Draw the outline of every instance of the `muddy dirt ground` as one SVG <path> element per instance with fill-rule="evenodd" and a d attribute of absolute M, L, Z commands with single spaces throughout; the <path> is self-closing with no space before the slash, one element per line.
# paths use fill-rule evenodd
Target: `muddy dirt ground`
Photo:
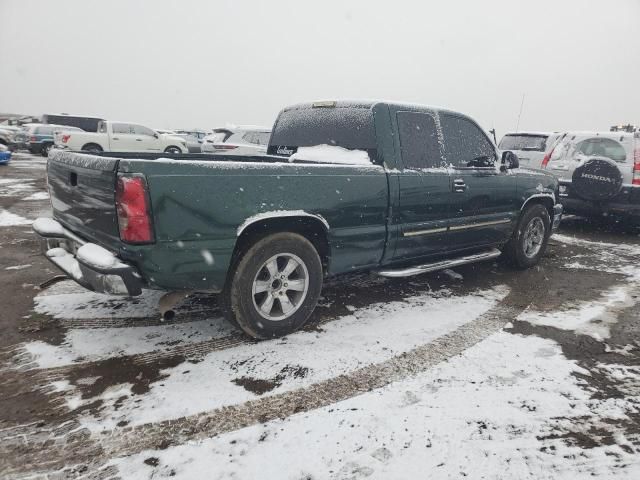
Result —
<path fill-rule="evenodd" d="M 268 342 L 253 342 L 221 320 L 215 295 L 196 294 L 179 306 L 175 318 L 163 322 L 153 308 L 154 292 L 133 301 L 90 294 L 66 281 L 40 287 L 59 272 L 43 258 L 28 222 L 50 212 L 45 183 L 45 162 L 42 158 L 18 154 L 9 166 L 0 167 L 0 204 L 5 222 L 0 231 L 0 478 L 128 478 L 109 460 L 214 437 L 255 425 L 326 407 L 397 382 L 451 360 L 497 331 L 551 340 L 559 345 L 564 356 L 580 368 L 580 382 L 594 400 L 622 399 L 631 403 L 624 415 L 602 422 L 550 434 L 540 442 L 558 439 L 587 453 L 591 449 L 615 444 L 630 455 L 618 462 L 621 473 L 640 455 L 639 381 L 634 375 L 621 378 L 605 374 L 607 365 L 637 369 L 640 364 L 640 310 L 636 304 L 640 291 L 635 286 L 624 300 L 614 305 L 601 300 L 616 286 L 625 287 L 634 281 L 640 253 L 639 231 L 614 221 L 589 221 L 576 217 L 566 218 L 538 268 L 517 272 L 501 262 L 474 265 L 408 279 L 384 280 L 373 275 L 348 276 L 331 281 L 323 290 L 321 303 L 304 333 Z M 360 332 L 367 332 L 369 317 L 382 325 L 389 305 L 436 308 L 439 301 L 462 302 L 491 298 L 468 324 L 463 319 L 445 329 L 388 342 L 385 334 L 363 340 L 361 351 L 348 356 L 354 362 L 346 367 L 308 362 L 303 355 L 290 357 L 276 352 L 318 349 L 318 357 L 335 348 L 334 338 L 352 338 L 351 349 L 358 349 L 358 332 L 348 323 L 357 321 Z M 534 311 L 542 316 L 598 301 L 604 306 L 590 325 L 607 329 L 606 335 L 527 320 L 523 313 Z M 209 385 L 200 374 L 215 355 L 226 376 Z M 155 455 L 143 459 L 150 473 L 159 465 Z M 402 326 L 399 319 L 386 325 L 395 335 Z M 182 390 L 184 403 L 193 403 L 182 410 L 175 391 Z M 473 301 L 470 308 L 451 315 L 473 316 Z M 347 333 L 339 337 L 342 321 Z"/>

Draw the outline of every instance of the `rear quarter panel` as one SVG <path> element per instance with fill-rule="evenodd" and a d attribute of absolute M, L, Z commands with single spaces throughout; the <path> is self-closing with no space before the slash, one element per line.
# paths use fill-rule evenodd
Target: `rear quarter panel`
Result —
<path fill-rule="evenodd" d="M 157 243 L 152 246 L 134 247 L 130 250 L 152 283 L 163 288 L 183 288 L 219 290 L 223 287 L 240 226 L 253 215 L 268 213 L 278 217 L 282 212 L 299 210 L 322 217 L 329 225 L 328 237 L 330 246 L 329 275 L 376 266 L 382 257 L 386 240 L 386 215 L 388 203 L 387 175 L 382 167 L 224 161 L 220 162 L 121 160 L 119 168 L 121 172 L 145 173 L 149 188 Z"/>
<path fill-rule="evenodd" d="M 550 200 L 555 204 L 557 200 L 556 196 L 556 192 L 558 184 L 558 180 L 551 174 L 541 170 L 521 168 L 517 170 L 517 173 L 515 174 L 517 186 L 517 206 L 521 209 L 529 201 L 535 198 L 541 198 Z"/>

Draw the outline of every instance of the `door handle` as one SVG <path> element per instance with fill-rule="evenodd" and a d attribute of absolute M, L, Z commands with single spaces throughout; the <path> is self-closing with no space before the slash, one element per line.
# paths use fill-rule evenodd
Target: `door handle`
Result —
<path fill-rule="evenodd" d="M 119 137 L 112 137 L 112 140 L 119 140 Z"/>
<path fill-rule="evenodd" d="M 138 138 L 138 139 L 135 140 L 138 141 L 140 142 L 144 140 Z"/>
<path fill-rule="evenodd" d="M 453 183 L 453 191 L 459 193 L 463 193 L 466 189 L 466 185 L 463 179 L 455 179 Z"/>

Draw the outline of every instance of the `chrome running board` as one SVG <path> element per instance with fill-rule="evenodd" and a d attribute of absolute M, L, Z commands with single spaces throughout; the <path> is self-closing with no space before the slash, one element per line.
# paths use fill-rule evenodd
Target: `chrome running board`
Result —
<path fill-rule="evenodd" d="M 482 261 L 493 259 L 501 255 L 501 251 L 495 248 L 490 250 L 470 255 L 454 258 L 438 261 L 431 263 L 398 269 L 388 270 L 383 270 L 376 272 L 380 275 L 386 277 L 406 277 L 445 269 Z"/>

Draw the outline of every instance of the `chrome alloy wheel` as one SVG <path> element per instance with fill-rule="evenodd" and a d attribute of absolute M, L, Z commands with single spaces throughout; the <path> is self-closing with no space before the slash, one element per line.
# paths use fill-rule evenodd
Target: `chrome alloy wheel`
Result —
<path fill-rule="evenodd" d="M 279 321 L 287 319 L 297 311 L 303 303 L 307 295 L 309 284 L 309 275 L 306 265 L 298 256 L 290 253 L 282 253 L 269 258 L 259 269 L 253 281 L 252 290 L 253 302 L 257 312 L 264 318 L 270 321 Z"/>
<path fill-rule="evenodd" d="M 538 254 L 542 247 L 545 236 L 545 228 L 543 220 L 539 217 L 533 217 L 525 229 L 523 240 L 524 253 L 527 258 L 533 258 Z"/>

